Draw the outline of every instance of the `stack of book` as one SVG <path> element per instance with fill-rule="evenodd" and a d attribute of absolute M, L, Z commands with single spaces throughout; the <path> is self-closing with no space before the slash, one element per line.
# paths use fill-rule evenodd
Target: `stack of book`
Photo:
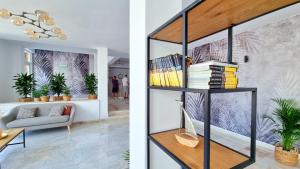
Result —
<path fill-rule="evenodd" d="M 149 61 L 150 73 L 150 86 L 172 87 L 182 87 L 182 55 L 176 54 L 172 55 L 170 55 L 163 57 L 154 59 Z"/>
<path fill-rule="evenodd" d="M 237 88 L 238 83 L 238 79 L 236 75 L 236 70 L 237 72 L 238 65 L 234 64 L 230 64 L 216 61 L 207 61 L 209 62 L 205 62 L 192 65 L 188 68 L 188 87 L 190 88 L 205 89 L 233 89 Z"/>

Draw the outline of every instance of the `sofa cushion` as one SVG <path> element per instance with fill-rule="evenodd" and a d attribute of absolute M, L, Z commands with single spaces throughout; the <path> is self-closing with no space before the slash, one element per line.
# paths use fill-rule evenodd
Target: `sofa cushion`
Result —
<path fill-rule="evenodd" d="M 64 108 L 63 115 L 67 115 L 70 116 L 72 110 L 72 106 L 70 105 L 66 105 Z"/>
<path fill-rule="evenodd" d="M 50 110 L 49 115 L 50 117 L 61 116 L 62 115 L 64 110 L 64 106 L 60 105 L 56 105 L 58 106 L 53 106 Z"/>
<path fill-rule="evenodd" d="M 21 119 L 32 118 L 36 116 L 37 109 L 36 107 L 32 108 L 30 108 L 20 107 L 20 108 L 17 115 L 16 119 Z"/>
<path fill-rule="evenodd" d="M 9 128 L 26 127 L 42 125 L 52 124 L 59 123 L 63 123 L 68 121 L 69 120 L 69 116 L 56 116 L 54 117 L 43 116 L 39 117 L 23 119 L 14 120 L 14 121 L 8 123 L 7 126 Z"/>

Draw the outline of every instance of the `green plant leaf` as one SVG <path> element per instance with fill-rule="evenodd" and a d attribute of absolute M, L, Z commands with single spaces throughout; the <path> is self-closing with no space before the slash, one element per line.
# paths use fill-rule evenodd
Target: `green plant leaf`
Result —
<path fill-rule="evenodd" d="M 93 74 L 87 75 L 85 77 L 85 83 L 86 89 L 88 93 L 88 94 L 92 95 L 96 95 L 97 85 L 98 81 L 95 75 L 96 74 L 91 73 Z"/>
<path fill-rule="evenodd" d="M 63 90 L 66 85 L 65 80 L 66 82 L 65 77 L 63 73 L 60 73 L 52 75 L 52 77 L 49 84 L 51 91 L 52 91 L 59 96 L 62 94 Z"/>
<path fill-rule="evenodd" d="M 12 87 L 16 89 L 17 93 L 25 98 L 26 98 L 33 92 L 36 81 L 34 79 L 33 74 L 22 73 L 20 74 L 16 74 L 18 75 L 14 76 L 14 85 Z"/>

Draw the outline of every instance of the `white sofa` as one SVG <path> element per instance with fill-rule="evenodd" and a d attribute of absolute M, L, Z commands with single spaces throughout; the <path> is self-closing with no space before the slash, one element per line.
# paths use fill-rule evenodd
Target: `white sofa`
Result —
<path fill-rule="evenodd" d="M 74 119 L 75 113 L 75 105 L 71 103 L 66 104 L 66 103 L 45 104 L 39 103 L 38 104 L 34 104 L 22 105 L 16 107 L 12 109 L 8 112 L 2 115 L 1 119 L 0 120 L 1 126 L 4 128 L 19 128 L 21 127 L 26 129 L 27 130 L 34 130 L 52 128 L 67 126 L 69 131 L 70 130 L 70 126 L 72 123 Z M 50 108 L 58 105 L 64 105 L 62 106 L 68 105 L 72 106 L 72 108 L 70 116 L 66 115 L 59 116 L 53 117 L 48 116 L 49 112 L 50 112 Z M 37 117 L 24 119 L 16 119 L 20 107 L 33 108 L 38 108 L 37 111 Z"/>

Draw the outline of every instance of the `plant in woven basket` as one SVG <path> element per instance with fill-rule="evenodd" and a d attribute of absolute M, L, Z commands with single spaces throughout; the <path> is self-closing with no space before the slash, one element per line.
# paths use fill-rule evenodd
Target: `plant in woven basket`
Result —
<path fill-rule="evenodd" d="M 278 161 L 288 165 L 297 165 L 298 161 L 298 151 L 295 147 L 295 143 L 299 140 L 300 140 L 300 110 L 297 106 L 296 102 L 294 100 L 290 99 L 271 99 L 277 104 L 277 108 L 274 110 L 273 117 L 269 116 L 264 116 L 269 119 L 273 122 L 275 128 L 275 132 L 279 133 L 281 137 L 281 142 L 277 146 L 275 152 L 275 157 Z"/>
<path fill-rule="evenodd" d="M 15 81 L 13 88 L 15 88 L 18 94 L 24 98 L 28 98 L 28 97 L 32 92 L 34 88 L 35 83 L 36 81 L 34 79 L 33 74 L 21 73 L 16 75 L 13 80 Z"/>
<path fill-rule="evenodd" d="M 45 85 L 43 85 L 40 90 L 41 94 L 41 96 L 48 96 L 49 94 L 49 85 L 47 84 Z"/>
<path fill-rule="evenodd" d="M 130 161 L 130 152 L 128 149 L 123 155 L 123 159 L 127 162 L 127 166 L 129 165 Z M 125 167 L 128 168 L 129 168 L 129 167 Z"/>
<path fill-rule="evenodd" d="M 89 98 L 96 97 L 97 83 L 98 83 L 95 74 L 91 73 L 93 74 L 87 75 L 86 74 L 84 81 L 85 79 L 85 83 L 86 89 L 89 95 Z"/>
<path fill-rule="evenodd" d="M 69 96 L 70 94 L 70 88 L 67 86 L 66 85 L 63 89 L 63 92 L 64 96 Z"/>
<path fill-rule="evenodd" d="M 66 101 L 70 101 L 71 99 L 70 92 L 70 88 L 67 86 L 65 86 L 63 90 L 63 100 Z"/>
<path fill-rule="evenodd" d="M 49 85 L 47 84 L 45 85 L 43 85 L 40 90 L 41 94 L 41 98 L 40 96 L 42 102 L 49 102 L 49 95 L 48 97 L 49 93 Z"/>
<path fill-rule="evenodd" d="M 39 98 L 43 95 L 42 94 L 41 90 L 37 90 L 35 89 L 32 93 L 33 98 Z"/>
<path fill-rule="evenodd" d="M 65 81 L 65 77 L 63 73 L 60 73 L 52 75 L 52 77 L 49 84 L 50 86 L 51 91 L 52 91 L 59 96 L 61 95 L 65 86 L 66 86 Z"/>

